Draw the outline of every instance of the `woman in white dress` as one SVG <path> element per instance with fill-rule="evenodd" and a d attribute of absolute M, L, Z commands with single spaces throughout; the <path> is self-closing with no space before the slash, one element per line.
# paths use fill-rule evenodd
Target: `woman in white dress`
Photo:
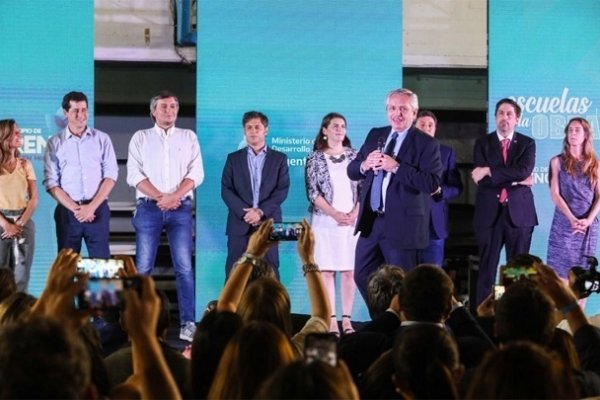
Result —
<path fill-rule="evenodd" d="M 307 195 L 310 202 L 309 210 L 312 216 L 312 227 L 315 237 L 315 259 L 321 269 L 324 282 L 329 294 L 332 312 L 329 331 L 340 335 L 336 312 L 335 275 L 338 271 L 341 277 L 342 331 L 345 335 L 354 332 L 351 322 L 351 314 L 354 301 L 355 287 L 353 274 L 356 242 L 358 237 L 354 235 L 355 223 L 358 212 L 358 183 L 349 179 L 346 172 L 347 166 L 356 156 L 356 150 L 352 149 L 350 141 L 346 135 L 346 121 L 343 115 L 336 113 L 329 113 L 323 118 L 321 126 L 314 143 L 313 151 L 308 156 L 306 164 L 305 177 Z"/>

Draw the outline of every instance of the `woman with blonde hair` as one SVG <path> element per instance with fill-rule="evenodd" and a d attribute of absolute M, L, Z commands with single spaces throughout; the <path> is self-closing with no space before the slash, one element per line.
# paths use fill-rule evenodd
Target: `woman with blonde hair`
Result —
<path fill-rule="evenodd" d="M 36 176 L 30 161 L 20 157 L 19 149 L 23 144 L 21 131 L 13 118 L 0 120 L 0 265 L 8 267 L 13 270 L 18 291 L 27 291 L 34 250 L 35 227 L 31 217 L 38 204 L 38 194 L 36 184 Z"/>
<path fill-rule="evenodd" d="M 554 268 L 562 279 L 566 279 L 569 269 L 574 266 L 587 266 L 587 256 L 595 256 L 598 232 L 598 224 L 597 215 L 600 210 L 600 204 L 599 163 L 593 148 L 593 138 L 591 126 L 588 121 L 581 117 L 571 118 L 566 126 L 562 152 L 550 160 L 550 187 L 551 197 L 556 206 L 550 231 L 548 245 L 547 264 Z"/>

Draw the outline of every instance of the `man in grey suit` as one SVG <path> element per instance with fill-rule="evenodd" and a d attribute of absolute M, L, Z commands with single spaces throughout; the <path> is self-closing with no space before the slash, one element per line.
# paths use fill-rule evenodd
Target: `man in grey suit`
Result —
<path fill-rule="evenodd" d="M 242 256 L 246 249 L 249 237 L 264 220 L 271 218 L 276 222 L 281 222 L 282 218 L 281 205 L 287 197 L 290 183 L 286 154 L 271 149 L 266 145 L 269 123 L 267 116 L 260 112 L 250 111 L 244 114 L 242 121 L 247 146 L 228 155 L 222 175 L 221 195 L 228 209 L 226 232 L 228 239 L 228 254 L 226 262 L 226 276 L 228 277 L 234 263 Z M 279 264 L 278 248 L 276 244 L 269 249 L 265 258 L 273 267 L 277 276 Z"/>

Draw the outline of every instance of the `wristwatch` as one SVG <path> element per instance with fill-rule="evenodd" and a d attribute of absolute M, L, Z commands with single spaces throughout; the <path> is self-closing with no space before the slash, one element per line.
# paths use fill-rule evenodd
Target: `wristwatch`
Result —
<path fill-rule="evenodd" d="M 320 272 L 320 270 L 317 264 L 313 263 L 306 263 L 308 264 L 303 264 L 302 268 L 303 272 L 304 276 L 305 275 L 309 272 Z"/>
<path fill-rule="evenodd" d="M 262 260 L 258 257 L 248 252 L 245 252 L 235 264 L 237 264 L 250 263 L 253 267 L 259 264 Z"/>
<path fill-rule="evenodd" d="M 21 227 L 25 226 L 24 225 L 24 223 L 20 220 L 18 220 L 14 223 L 17 225 Z"/>

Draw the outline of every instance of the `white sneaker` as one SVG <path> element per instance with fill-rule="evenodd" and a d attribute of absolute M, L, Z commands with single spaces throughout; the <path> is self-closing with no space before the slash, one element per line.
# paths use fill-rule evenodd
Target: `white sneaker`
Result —
<path fill-rule="evenodd" d="M 196 327 L 195 323 L 190 321 L 191 322 L 186 322 L 184 326 L 183 324 L 180 329 L 180 333 L 179 338 L 186 341 L 192 342 L 193 340 L 194 335 L 196 331 Z"/>

